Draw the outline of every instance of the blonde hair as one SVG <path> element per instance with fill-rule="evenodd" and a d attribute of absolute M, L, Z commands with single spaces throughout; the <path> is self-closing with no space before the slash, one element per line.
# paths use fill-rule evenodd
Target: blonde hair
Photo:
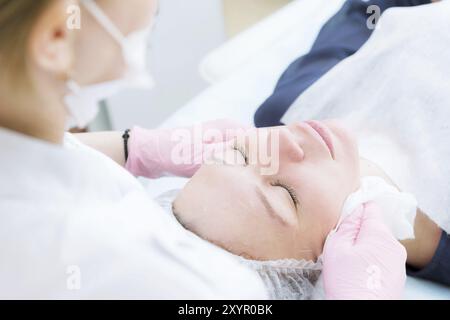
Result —
<path fill-rule="evenodd" d="M 37 20 L 45 9 L 55 0 L 0 0 L 0 76 L 9 83 L 13 85 L 28 85 L 27 68 L 27 46 L 29 37 L 33 27 Z"/>

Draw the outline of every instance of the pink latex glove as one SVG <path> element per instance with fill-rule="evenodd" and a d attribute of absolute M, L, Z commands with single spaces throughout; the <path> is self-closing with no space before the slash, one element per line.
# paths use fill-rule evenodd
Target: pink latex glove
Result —
<path fill-rule="evenodd" d="M 380 209 L 374 203 L 368 203 L 359 208 L 342 222 L 336 233 L 329 236 L 325 244 L 323 256 L 323 277 L 326 299 L 401 299 L 406 279 L 405 265 L 406 261 L 406 250 L 393 236 L 381 219 Z"/>
<path fill-rule="evenodd" d="M 188 127 L 172 129 L 161 129 L 149 130 L 138 127 L 132 129 L 128 143 L 128 159 L 125 168 L 134 175 L 153 179 L 168 175 L 184 177 L 190 177 L 197 171 L 204 161 L 217 149 L 222 147 L 224 142 L 231 140 L 238 134 L 247 128 L 230 120 L 216 120 Z"/>

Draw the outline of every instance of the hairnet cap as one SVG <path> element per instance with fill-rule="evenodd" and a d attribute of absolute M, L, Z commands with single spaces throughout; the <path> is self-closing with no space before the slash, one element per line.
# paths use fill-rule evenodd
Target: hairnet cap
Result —
<path fill-rule="evenodd" d="M 303 300 L 312 299 L 314 295 L 315 287 L 321 273 L 322 267 L 322 262 L 320 257 L 317 262 L 305 260 L 285 259 L 280 260 L 262 261 L 249 260 L 239 257 L 241 262 L 257 272 L 263 281 L 272 299 L 291 300 Z"/>

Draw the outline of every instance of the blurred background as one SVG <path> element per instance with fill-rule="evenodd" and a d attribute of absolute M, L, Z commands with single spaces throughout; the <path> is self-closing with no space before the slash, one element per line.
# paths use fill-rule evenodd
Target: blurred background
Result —
<path fill-rule="evenodd" d="M 161 7 L 155 30 L 152 36 L 149 57 L 151 72 L 156 81 L 156 86 L 150 91 L 141 91 L 136 89 L 124 91 L 110 99 L 102 106 L 100 114 L 89 129 L 93 131 L 100 130 L 123 130 L 134 125 L 138 125 L 149 128 L 157 126 L 179 108 L 207 87 L 208 83 L 200 76 L 198 69 L 200 63 L 207 53 L 287 4 L 291 0 L 160 0 Z"/>

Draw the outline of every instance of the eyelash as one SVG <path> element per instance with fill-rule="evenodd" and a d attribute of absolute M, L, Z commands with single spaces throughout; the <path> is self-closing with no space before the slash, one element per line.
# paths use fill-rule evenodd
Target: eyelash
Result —
<path fill-rule="evenodd" d="M 276 182 L 272 183 L 272 186 L 284 188 L 289 194 L 293 201 L 296 207 L 298 206 L 299 202 L 295 192 L 293 188 L 285 184 L 278 180 Z M 245 164 L 248 165 L 248 158 L 246 154 L 244 148 L 240 147 L 242 146 L 235 145 L 233 147 L 234 150 L 240 152 L 245 161 Z"/>
<path fill-rule="evenodd" d="M 245 161 L 245 164 L 248 165 L 248 158 L 245 152 L 244 148 L 241 147 L 237 145 L 234 145 L 233 148 L 234 150 L 239 152 L 241 154 Z"/>
<path fill-rule="evenodd" d="M 279 181 L 275 181 L 277 182 L 272 183 L 272 186 L 284 188 L 287 191 L 294 202 L 295 206 L 297 207 L 299 203 L 298 198 L 293 188 L 289 186 L 288 186 L 283 183 Z"/>

